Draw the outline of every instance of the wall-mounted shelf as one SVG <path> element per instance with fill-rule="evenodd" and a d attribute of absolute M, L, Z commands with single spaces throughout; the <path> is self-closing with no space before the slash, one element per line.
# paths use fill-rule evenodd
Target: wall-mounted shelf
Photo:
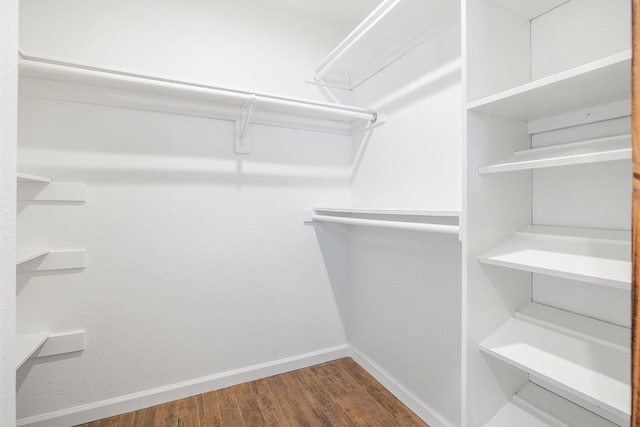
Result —
<path fill-rule="evenodd" d="M 49 332 L 42 332 L 38 333 L 35 333 L 23 335 L 16 335 L 16 369 L 20 368 L 45 342 L 49 336 Z"/>
<path fill-rule="evenodd" d="M 327 222 L 348 225 L 365 226 L 417 231 L 459 235 L 459 211 L 398 210 L 394 209 L 340 208 L 314 208 L 303 210 L 303 219 L 304 223 L 319 222 Z"/>
<path fill-rule="evenodd" d="M 86 262 L 86 249 L 80 249 L 57 250 L 50 249 L 19 249 L 18 252 L 19 262 L 17 262 L 17 273 L 27 272 L 60 270 L 85 268 Z"/>
<path fill-rule="evenodd" d="M 554 116 L 595 106 L 628 99 L 630 95 L 631 50 L 628 50 L 542 79 L 541 79 L 468 103 L 467 107 L 471 111 L 498 115 L 528 122 L 534 120 Z"/>
<path fill-rule="evenodd" d="M 85 330 L 74 330 L 76 331 L 62 332 L 58 333 L 42 332 L 20 335 L 16 335 L 16 369 L 20 368 L 29 358 L 36 357 L 43 357 L 81 351 L 85 348 Z"/>
<path fill-rule="evenodd" d="M 28 182 L 49 183 L 52 181 L 51 178 L 34 175 L 23 173 L 18 172 L 17 175 L 17 181 Z"/>
<path fill-rule="evenodd" d="M 484 427 L 550 427 L 565 427 L 569 425 L 575 425 L 583 427 L 616 427 L 617 425 L 533 383 L 529 382 L 513 396 L 512 400 L 499 410 Z"/>
<path fill-rule="evenodd" d="M 560 277 L 629 290 L 631 281 L 631 246 L 629 232 L 609 230 L 595 230 L 533 226 L 521 232 L 517 232 L 510 238 L 480 256 L 479 261 L 482 263 Z"/>
<path fill-rule="evenodd" d="M 433 34 L 459 18 L 459 3 L 446 0 L 385 0 L 350 33 L 313 71 L 309 73 L 306 80 L 310 83 L 320 84 L 348 89 L 353 89 L 420 44 Z"/>
<path fill-rule="evenodd" d="M 480 350 L 528 373 L 531 381 L 619 425 L 629 422 L 630 414 L 630 373 L 629 356 L 630 334 L 629 329 L 560 310 L 534 304 L 530 304 L 523 315 L 516 314 L 480 343 Z M 600 333 L 596 336 L 590 335 L 593 329 L 612 333 Z M 620 336 L 627 336 L 627 341 L 620 340 Z"/>
<path fill-rule="evenodd" d="M 517 0 L 487 0 L 492 3 L 497 4 L 510 11 L 529 20 L 531 20 L 565 3 L 570 0 L 539 0 L 535 1 Z"/>
<path fill-rule="evenodd" d="M 45 255 L 49 253 L 51 249 L 41 248 L 18 248 L 16 255 L 16 264 L 17 266 Z"/>
<path fill-rule="evenodd" d="M 631 134 L 611 137 L 539 148 L 515 152 L 512 156 L 479 168 L 479 173 L 483 174 L 534 169 L 552 167 L 631 159 Z"/>

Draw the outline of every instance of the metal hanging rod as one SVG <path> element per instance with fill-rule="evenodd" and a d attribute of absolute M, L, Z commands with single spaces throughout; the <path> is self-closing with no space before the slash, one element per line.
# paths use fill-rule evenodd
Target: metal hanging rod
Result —
<path fill-rule="evenodd" d="M 144 86 L 148 89 L 161 94 L 173 94 L 178 93 L 201 97 L 216 97 L 243 104 L 250 100 L 258 106 L 268 110 L 270 106 L 296 109 L 298 113 L 335 115 L 345 119 L 364 120 L 375 123 L 378 117 L 377 112 L 368 109 L 337 104 L 313 101 L 290 97 L 258 93 L 166 78 L 153 76 L 65 61 L 60 59 L 26 53 L 19 50 L 21 75 L 32 77 L 56 77 L 62 81 L 71 80 L 91 84 L 124 89 L 129 88 L 133 89 Z"/>
<path fill-rule="evenodd" d="M 323 215 L 319 215 L 314 213 L 308 218 L 312 221 L 326 222 L 350 225 L 359 225 L 373 227 L 388 228 L 414 231 L 431 232 L 447 234 L 459 235 L 459 225 L 433 224 L 413 222 L 405 222 L 385 220 L 377 220 L 361 218 L 357 218 Z"/>
<path fill-rule="evenodd" d="M 314 70 L 314 79 L 319 82 L 330 68 L 341 58 L 363 37 L 387 15 L 400 4 L 402 0 L 385 0 L 352 31 Z"/>

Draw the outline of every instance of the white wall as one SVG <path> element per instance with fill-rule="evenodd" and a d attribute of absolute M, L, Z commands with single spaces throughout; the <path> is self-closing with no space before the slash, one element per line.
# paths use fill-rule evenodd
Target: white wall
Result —
<path fill-rule="evenodd" d="M 419 401 L 430 425 L 460 425 L 461 384 L 461 245 L 456 236 L 351 227 L 349 231 L 350 247 L 350 279 L 346 293 L 346 307 L 340 307 L 349 344 Z M 362 85 L 354 93 L 355 101 L 387 109 L 388 122 L 368 136 L 354 141 L 353 205 L 362 207 L 446 210 L 459 210 L 461 205 L 461 110 L 460 71 L 457 66 L 460 56 L 460 26 L 456 23 L 439 33 Z"/>
<path fill-rule="evenodd" d="M 330 275 L 347 276 L 343 266 L 328 272 L 314 228 L 302 224 L 302 208 L 318 205 L 350 205 L 350 137 L 257 125 L 252 125 L 252 155 L 244 156 L 233 153 L 235 124 L 230 121 L 21 95 L 20 101 L 20 131 L 19 166 L 25 171 L 53 177 L 56 181 L 87 182 L 86 204 L 19 203 L 18 245 L 87 248 L 87 267 L 83 270 L 18 275 L 18 331 L 86 329 L 86 349 L 82 352 L 28 361 L 18 372 L 18 417 L 23 419 L 150 390 L 346 344 Z M 265 8 L 246 9 L 231 1 L 216 10 L 207 2 L 89 2 L 35 2 L 22 2 L 21 43 L 26 51 L 191 80 L 306 96 L 318 96 L 318 88 L 301 83 L 306 66 L 324 56 L 339 31 L 313 21 L 293 23 Z"/>
<path fill-rule="evenodd" d="M 20 45 L 24 51 L 43 54 L 99 65 L 211 84 L 264 92 L 272 92 L 307 97 L 322 98 L 318 87 L 303 82 L 305 70 L 314 68 L 325 56 L 353 27 L 346 27 L 337 21 L 324 21 L 311 16 L 306 19 L 274 6 L 273 2 L 252 0 L 227 0 L 223 1 L 189 0 L 180 1 L 126 0 L 103 1 L 99 0 L 62 0 L 53 2 L 44 0 L 21 0 Z"/>
<path fill-rule="evenodd" d="M 15 261 L 16 157 L 17 125 L 17 59 L 18 23 L 18 4 L 14 1 L 1 1 L 0 6 L 0 118 L 0 190 L 0 385 L 0 425 L 12 426 L 15 421 L 15 396 L 13 384 L 15 383 L 15 304 L 16 299 L 15 280 Z"/>

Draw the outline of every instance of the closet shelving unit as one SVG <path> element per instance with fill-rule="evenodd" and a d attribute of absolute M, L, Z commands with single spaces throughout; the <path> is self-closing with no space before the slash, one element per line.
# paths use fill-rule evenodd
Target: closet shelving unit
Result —
<path fill-rule="evenodd" d="M 54 183 L 51 178 L 19 172 L 16 178 L 19 183 L 18 200 L 27 200 L 76 202 L 85 200 L 85 185 L 81 183 Z M 72 268 L 85 268 L 85 249 L 69 250 L 53 250 L 49 248 L 17 248 L 16 255 L 16 267 L 19 272 L 28 271 L 41 271 L 60 270 Z M 18 369 L 47 343 L 52 335 L 50 331 L 40 331 L 32 333 L 16 335 L 16 369 Z M 84 331 L 78 331 L 71 333 L 57 334 L 50 343 L 50 347 L 42 355 L 62 354 L 67 352 L 81 350 L 84 346 Z M 25 186 L 36 185 L 36 191 L 30 193 L 29 197 L 20 197 Z M 30 266 L 28 262 L 42 258 L 42 262 L 35 266 Z M 46 192 L 41 189 L 59 184 L 60 186 Z M 50 256 L 54 259 L 45 260 L 45 256 Z"/>
<path fill-rule="evenodd" d="M 336 87 L 352 90 L 423 42 L 436 32 L 459 19 L 459 6 L 456 1 L 438 0 L 385 0 L 367 17 L 318 64 L 314 70 L 307 73 L 306 81 L 310 83 Z"/>
<path fill-rule="evenodd" d="M 576 164 L 591 167 L 610 161 L 628 161 L 631 157 L 631 138 L 627 129 L 614 134 L 571 140 L 572 128 L 581 128 L 579 132 L 600 132 L 600 124 L 629 115 L 631 51 L 612 42 L 606 55 L 591 61 L 576 59 L 577 66 L 509 88 L 500 88 L 501 82 L 492 81 L 485 88 L 472 77 L 502 67 L 513 70 L 521 82 L 529 78 L 533 66 L 522 67 L 523 56 L 535 62 L 545 52 L 522 56 L 509 53 L 520 41 L 526 52 L 535 42 L 534 20 L 544 15 L 549 23 L 571 6 L 580 13 L 594 13 L 576 2 L 556 1 L 549 2 L 488 0 L 467 0 L 467 56 L 469 93 L 481 96 L 467 102 L 468 196 L 467 287 L 468 323 L 468 407 L 466 413 L 469 426 L 627 426 L 630 418 L 630 328 L 536 302 L 531 288 L 548 276 L 629 292 L 631 280 L 631 250 L 629 224 L 615 230 L 535 223 L 533 187 L 540 184 L 534 175 L 548 168 L 565 168 L 568 177 Z M 547 146 L 531 148 L 536 135 L 545 131 L 560 136 Z M 508 31 L 516 31 L 513 44 L 501 54 L 496 33 L 508 38 Z M 477 60 L 476 52 L 485 53 L 504 62 L 492 66 Z M 495 35 L 484 33 L 477 20 L 491 21 Z M 630 22 L 606 22 L 607 28 L 622 27 Z M 506 389 L 514 396 L 510 401 L 505 398 Z M 515 271 L 508 275 L 504 268 Z"/>
<path fill-rule="evenodd" d="M 324 222 L 351 225 L 405 230 L 459 235 L 459 211 L 438 211 L 366 208 L 343 208 L 315 207 L 315 208 L 303 210 L 303 219 L 305 223 L 318 222 Z"/>

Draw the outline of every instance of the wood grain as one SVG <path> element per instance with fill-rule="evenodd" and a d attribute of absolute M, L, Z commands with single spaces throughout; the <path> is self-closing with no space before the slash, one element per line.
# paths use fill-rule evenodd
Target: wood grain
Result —
<path fill-rule="evenodd" d="M 632 293 L 632 405 L 631 426 L 640 427 L 640 321 L 638 312 L 640 301 L 640 180 L 640 62 L 640 0 L 632 0 L 633 29 L 632 86 L 632 122 L 633 154 L 633 202 L 632 225 L 633 276 Z"/>
<path fill-rule="evenodd" d="M 222 389 L 89 423 L 77 427 L 142 427 L 146 426 L 163 427 L 292 427 L 297 426 L 342 427 L 365 426 L 369 427 L 402 426 L 429 427 L 352 359 L 346 358 L 307 368 Z"/>

